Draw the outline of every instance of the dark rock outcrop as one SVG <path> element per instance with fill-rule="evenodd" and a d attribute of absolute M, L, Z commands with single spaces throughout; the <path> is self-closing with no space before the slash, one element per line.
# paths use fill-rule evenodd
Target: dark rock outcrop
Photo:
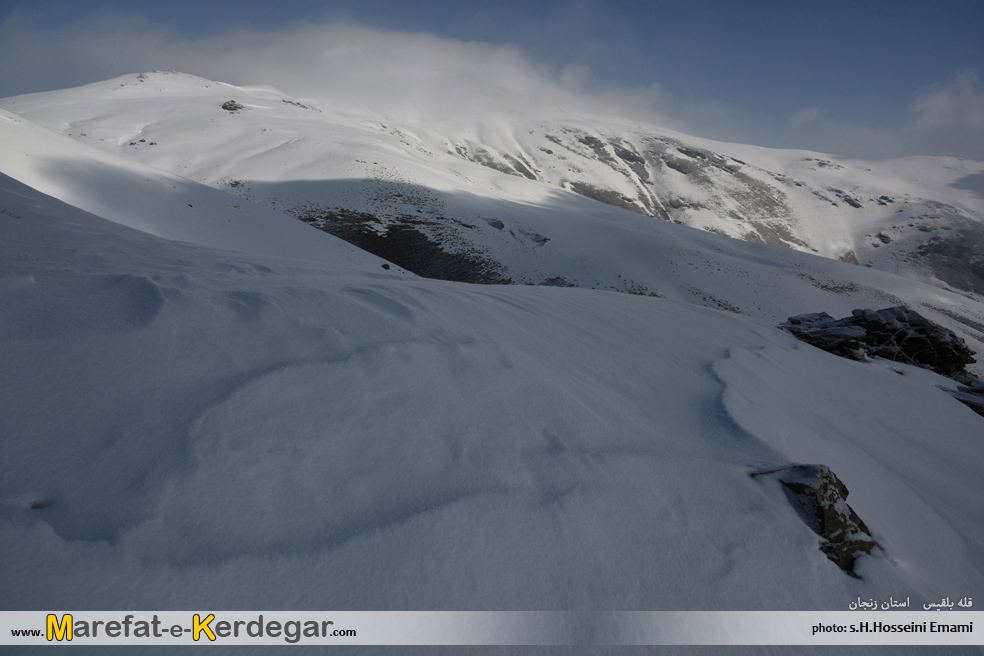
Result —
<path fill-rule="evenodd" d="M 232 112 L 241 110 L 245 109 L 245 106 L 233 100 L 231 100 L 222 104 L 221 107 L 223 109 Z"/>
<path fill-rule="evenodd" d="M 984 380 L 972 375 L 956 376 L 954 379 L 961 384 L 957 391 L 950 392 L 953 397 L 973 410 L 979 415 L 984 416 Z"/>
<path fill-rule="evenodd" d="M 344 240 L 358 247 L 422 277 L 480 284 L 512 284 L 503 266 L 477 250 L 456 251 L 445 248 L 451 246 L 452 239 L 442 239 L 439 233 L 432 230 L 451 220 L 441 217 L 437 220 L 423 219 L 406 214 L 384 219 L 365 212 L 338 208 L 314 210 L 302 213 L 298 217 L 301 221 Z"/>
<path fill-rule="evenodd" d="M 977 362 L 965 342 L 951 331 L 923 317 L 911 309 L 901 306 L 881 310 L 853 309 L 852 316 L 836 320 L 824 312 L 791 317 L 780 327 L 805 342 L 839 356 L 861 361 L 874 356 L 926 368 L 962 383 L 957 391 L 950 391 L 952 396 L 984 417 L 984 380 L 967 373 L 965 365 Z"/>
<path fill-rule="evenodd" d="M 840 356 L 862 361 L 870 355 L 927 368 L 948 377 L 966 374 L 965 365 L 977 362 L 963 340 L 951 331 L 925 318 L 909 308 L 900 306 L 881 310 L 855 309 L 851 316 L 836 320 L 824 312 L 791 317 L 781 327 L 807 343 Z"/>
<path fill-rule="evenodd" d="M 846 501 L 849 492 L 843 482 L 825 465 L 797 465 L 784 468 L 754 473 L 752 477 L 771 476 L 781 483 L 789 501 L 800 517 L 814 532 L 822 538 L 820 550 L 841 569 L 852 574 L 855 561 L 862 555 L 870 555 L 876 545 L 866 525 Z"/>

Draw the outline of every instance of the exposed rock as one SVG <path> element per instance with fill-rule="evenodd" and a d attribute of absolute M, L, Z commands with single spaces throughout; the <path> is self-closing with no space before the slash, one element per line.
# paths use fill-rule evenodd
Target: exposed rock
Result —
<path fill-rule="evenodd" d="M 578 139 L 581 143 L 593 148 L 598 147 L 603 147 L 603 142 L 596 137 L 590 135 L 586 135 Z"/>
<path fill-rule="evenodd" d="M 502 266 L 474 249 L 456 251 L 449 240 L 442 240 L 439 233 L 442 225 L 455 221 L 444 217 L 428 220 L 405 214 L 384 219 L 368 213 L 345 209 L 313 208 L 296 216 L 302 221 L 342 239 L 389 262 L 423 277 L 481 284 L 511 284 L 511 280 Z"/>
<path fill-rule="evenodd" d="M 708 159 L 708 154 L 702 151 L 695 149 L 681 146 L 677 148 L 678 152 L 683 154 L 694 159 L 704 160 Z"/>
<path fill-rule="evenodd" d="M 285 104 L 297 107 L 303 109 L 307 110 L 311 110 L 321 113 L 317 108 L 302 104 L 302 103 L 286 99 L 282 99 L 281 102 Z"/>
<path fill-rule="evenodd" d="M 497 160 L 491 152 L 481 148 L 475 148 L 473 153 L 462 146 L 458 146 L 456 149 L 459 154 L 469 160 L 505 174 L 516 176 L 522 176 L 524 175 L 507 164 Z M 529 171 L 527 177 L 536 178 Z"/>
<path fill-rule="evenodd" d="M 984 227 L 981 222 L 962 215 L 960 211 L 940 203 L 933 204 L 925 203 L 933 215 L 921 216 L 921 220 L 935 220 L 935 222 L 918 226 L 918 230 L 929 233 L 933 236 L 918 246 L 916 252 L 924 265 L 928 267 L 934 276 L 954 287 L 984 295 Z"/>
<path fill-rule="evenodd" d="M 527 228 L 519 228 L 519 231 L 523 236 L 537 244 L 538 246 L 542 246 L 551 240 L 547 237 Z"/>
<path fill-rule="evenodd" d="M 965 366 L 977 361 L 963 339 L 958 337 L 951 331 L 923 317 L 911 309 L 900 306 L 876 311 L 855 309 L 852 316 L 837 320 L 822 312 L 791 317 L 780 327 L 807 343 L 842 357 L 863 361 L 869 356 L 876 356 L 925 368 L 953 379 L 962 384 L 957 391 L 947 390 L 953 397 L 984 417 L 984 380 L 966 372 Z"/>
<path fill-rule="evenodd" d="M 951 395 L 956 399 L 967 406 L 978 414 L 984 417 L 984 380 L 972 375 L 956 376 L 955 380 L 961 384 L 957 391 L 950 391 Z"/>
<path fill-rule="evenodd" d="M 537 284 L 542 286 L 565 287 L 575 287 L 576 285 L 572 283 L 562 276 L 557 276 L 555 277 L 548 278 Z"/>
<path fill-rule="evenodd" d="M 645 160 L 635 153 L 622 147 L 615 145 L 614 148 L 615 154 L 621 159 L 626 162 L 638 164 L 644 164 Z"/>
<path fill-rule="evenodd" d="M 222 104 L 221 107 L 223 109 L 231 112 L 245 109 L 245 106 L 233 100 L 231 100 Z"/>
<path fill-rule="evenodd" d="M 840 261 L 852 264 L 859 265 L 860 263 L 857 258 L 856 254 L 854 250 L 849 250 L 838 258 Z"/>
<path fill-rule="evenodd" d="M 532 180 L 537 180 L 536 176 L 528 165 L 519 159 L 508 154 L 502 156 L 512 165 L 513 169 L 526 178 Z"/>
<path fill-rule="evenodd" d="M 958 337 L 951 331 L 928 320 L 909 308 L 901 306 L 876 311 L 868 309 L 855 309 L 852 316 L 836 320 L 824 312 L 791 317 L 780 327 L 792 333 L 798 338 L 819 348 L 843 357 L 863 361 L 870 355 L 930 369 L 947 377 L 966 375 L 965 366 L 976 361 L 963 339 Z"/>
<path fill-rule="evenodd" d="M 796 465 L 784 468 L 754 473 L 752 477 L 771 476 L 781 483 L 789 501 L 800 517 L 811 529 L 822 538 L 820 550 L 843 570 L 851 573 L 858 557 L 865 554 L 870 555 L 876 545 L 866 525 L 846 501 L 849 492 L 843 482 L 825 465 Z"/>
<path fill-rule="evenodd" d="M 575 181 L 570 183 L 570 189 L 576 193 L 591 199 L 638 213 L 645 214 L 643 208 L 632 199 L 626 197 L 612 189 Z"/>
<path fill-rule="evenodd" d="M 685 175 L 692 175 L 699 169 L 694 165 L 681 159 L 675 159 L 671 157 L 666 157 L 663 161 L 666 166 Z"/>

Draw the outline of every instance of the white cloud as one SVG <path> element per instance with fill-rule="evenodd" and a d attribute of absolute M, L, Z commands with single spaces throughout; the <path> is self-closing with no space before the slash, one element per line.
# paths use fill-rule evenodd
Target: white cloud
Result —
<path fill-rule="evenodd" d="M 299 97 L 327 99 L 337 105 L 397 117 L 418 113 L 466 119 L 492 114 L 565 110 L 586 113 L 617 113 L 660 121 L 653 105 L 662 98 L 655 86 L 623 94 L 617 89 L 603 89 L 585 65 L 572 65 L 559 71 L 537 64 L 516 46 L 464 41 L 425 33 L 413 33 L 373 28 L 347 21 L 290 24 L 268 31 L 238 29 L 215 37 L 182 38 L 139 17 L 106 14 L 55 30 L 41 30 L 22 17 L 13 17 L 0 26 L 0 77 L 23 92 L 73 86 L 130 73 L 161 69 L 172 69 L 238 85 L 267 84 Z"/>
<path fill-rule="evenodd" d="M 911 119 L 902 132 L 904 136 L 919 152 L 930 154 L 947 154 L 976 159 L 984 159 L 984 90 L 978 89 L 978 72 L 973 70 L 961 72 L 945 84 L 936 85 L 922 91 L 911 106 Z"/>
<path fill-rule="evenodd" d="M 984 131 L 984 90 L 977 90 L 978 76 L 977 71 L 964 71 L 947 84 L 938 86 L 926 91 L 913 103 L 912 108 L 917 117 L 911 129 L 918 131 L 965 129 Z"/>
<path fill-rule="evenodd" d="M 798 110 L 793 113 L 790 118 L 790 124 L 794 126 L 802 126 L 815 123 L 823 117 L 826 111 L 818 107 L 806 107 Z"/>
<path fill-rule="evenodd" d="M 925 90 L 911 107 L 912 119 L 906 127 L 899 123 L 857 123 L 816 106 L 802 107 L 784 120 L 748 112 L 724 101 L 675 97 L 657 85 L 627 87 L 603 83 L 584 62 L 574 61 L 555 67 L 539 64 L 518 46 L 471 42 L 435 35 L 374 28 L 344 20 L 288 24 L 268 30 L 234 29 L 219 35 L 188 38 L 138 16 L 105 13 L 50 30 L 22 14 L 13 14 L 0 25 L 0 96 L 69 87 L 142 71 L 172 69 L 238 85 L 260 84 L 273 86 L 299 98 L 320 99 L 342 108 L 371 112 L 395 120 L 420 114 L 473 123 L 487 117 L 507 120 L 512 113 L 534 114 L 562 112 L 619 116 L 646 121 L 698 136 L 778 147 L 806 148 L 858 157 L 887 157 L 914 154 L 945 154 L 984 159 L 984 92 L 977 89 L 977 73 L 965 72 L 947 84 Z"/>

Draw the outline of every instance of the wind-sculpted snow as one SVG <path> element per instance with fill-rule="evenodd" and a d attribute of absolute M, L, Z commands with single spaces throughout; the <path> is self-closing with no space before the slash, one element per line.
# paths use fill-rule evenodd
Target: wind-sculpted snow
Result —
<path fill-rule="evenodd" d="M 6 177 L 0 179 L 0 289 L 3 313 L 59 330 L 0 332 L 0 600 L 3 608 L 214 607 L 305 609 L 839 609 L 857 597 L 969 595 L 983 583 L 980 418 L 939 389 L 933 374 L 918 369 L 863 366 L 808 348 L 766 322 L 668 299 L 556 287 L 478 286 L 413 277 L 369 259 L 353 263 L 284 259 L 165 240 L 78 210 Z M 847 576 L 818 549 L 818 538 L 777 490 L 749 475 L 799 463 L 827 464 L 851 491 L 851 502 L 880 546 Z M 93 327 L 81 313 L 80 288 L 105 314 Z"/>
<path fill-rule="evenodd" d="M 153 321 L 165 301 L 160 289 L 146 278 L 129 274 L 111 275 L 81 275 L 64 272 L 52 275 L 45 271 L 37 274 L 10 278 L 0 290 L 0 302 L 7 307 L 17 307 L 17 312 L 4 313 L 0 318 L 0 335 L 14 339 L 42 339 L 65 334 L 86 334 L 136 331 Z M 66 300 L 58 316 L 52 316 L 47 306 L 48 290 L 57 288 Z"/>
<path fill-rule="evenodd" d="M 954 386 L 951 380 L 916 367 L 894 363 L 875 364 L 847 361 L 810 347 L 791 349 L 771 346 L 757 350 L 737 349 L 714 365 L 714 372 L 726 386 L 723 405 L 737 424 L 793 463 L 822 463 L 830 467 L 851 491 L 851 502 L 890 562 L 905 563 L 915 585 L 922 588 L 934 585 L 961 586 L 961 578 L 978 579 L 981 575 L 977 552 L 984 539 L 984 512 L 977 501 L 958 481 L 984 463 L 979 417 L 937 386 Z M 873 564 L 862 561 L 856 565 L 863 577 Z M 940 565 L 941 544 L 945 544 L 947 566 Z M 959 517 L 976 518 L 967 524 L 953 522 Z"/>
<path fill-rule="evenodd" d="M 166 492 L 159 532 L 184 538 L 168 544 L 168 562 L 183 562 L 259 553 L 327 550 L 366 534 L 378 533 L 475 496 L 512 496 L 534 505 L 558 502 L 580 486 L 589 462 L 618 452 L 618 438 L 598 417 L 586 416 L 572 399 L 557 403 L 555 381 L 537 379 L 513 365 L 507 351 L 493 342 L 421 342 L 368 347 L 337 362 L 290 365 L 247 382 L 197 420 L 191 433 L 197 457 L 192 477 Z M 152 552 L 160 534 L 156 530 L 147 544 Z M 581 443 L 580 435 L 591 435 L 596 446 Z M 423 381 L 427 395 L 415 392 Z M 389 315 L 391 303 L 382 306 Z"/>

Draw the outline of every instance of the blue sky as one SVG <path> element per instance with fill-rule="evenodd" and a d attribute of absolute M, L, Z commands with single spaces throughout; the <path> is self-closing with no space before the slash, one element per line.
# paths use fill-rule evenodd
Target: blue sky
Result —
<path fill-rule="evenodd" d="M 36 0 L 0 4 L 0 96 L 76 85 L 146 68 L 170 68 L 174 60 L 196 75 L 223 72 L 236 84 L 246 81 L 280 86 L 276 79 L 246 79 L 248 71 L 214 71 L 206 44 L 222 37 L 275 32 L 286 41 L 299 21 L 320 26 L 357 24 L 386 33 L 424 33 L 458 41 L 517 47 L 525 61 L 554 81 L 590 94 L 603 89 L 609 97 L 621 93 L 652 106 L 653 116 L 697 135 L 783 147 L 803 147 L 854 156 L 945 154 L 984 159 L 984 4 L 981 0 L 813 2 L 748 1 L 744 2 L 601 2 L 588 0 L 502 1 L 491 3 L 374 0 L 348 1 L 283 0 L 273 3 L 173 0 L 58 3 Z M 133 33 L 151 35 L 154 47 L 143 51 L 133 43 Z M 169 56 L 178 49 L 199 51 L 199 61 Z M 73 51 L 51 47 L 74 39 L 82 43 Z M 278 78 L 274 67 L 264 73 Z"/>

